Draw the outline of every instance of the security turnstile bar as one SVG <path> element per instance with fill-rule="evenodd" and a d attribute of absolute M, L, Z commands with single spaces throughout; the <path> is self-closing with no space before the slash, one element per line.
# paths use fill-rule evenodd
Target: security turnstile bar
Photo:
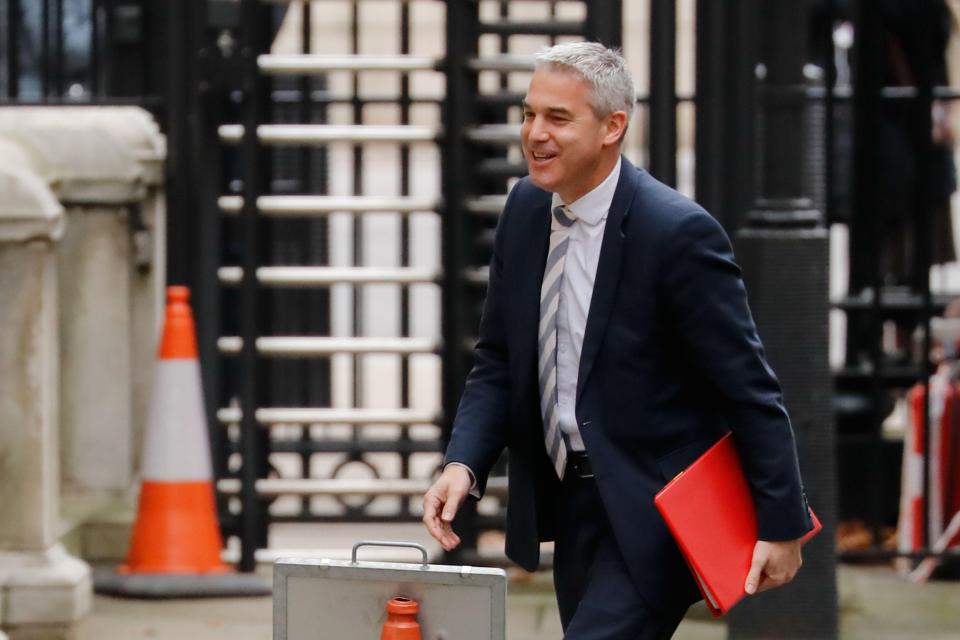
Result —
<path fill-rule="evenodd" d="M 500 215 L 506 202 L 507 195 L 486 195 L 477 198 L 466 200 L 466 208 L 470 213 L 488 215 L 496 217 Z"/>
<path fill-rule="evenodd" d="M 486 286 L 489 280 L 489 267 L 487 266 L 464 270 L 463 274 L 464 280 L 468 283 L 474 285 L 479 285 Z"/>
<path fill-rule="evenodd" d="M 440 341 L 430 338 L 390 338 L 356 337 L 273 336 L 258 338 L 256 342 L 257 350 L 261 355 L 271 357 L 296 357 L 329 355 L 345 353 L 362 354 L 380 353 L 385 354 L 421 354 L 438 353 L 440 349 Z M 223 354 L 238 354 L 242 346 L 242 338 L 235 336 L 226 336 L 218 339 L 218 347 Z"/>
<path fill-rule="evenodd" d="M 356 4 L 371 0 L 307 0 L 315 5 L 324 4 L 342 3 L 349 4 Z M 298 0 L 261 0 L 259 1 L 265 4 L 290 4 Z M 415 1 L 413 0 L 392 0 L 397 4 L 403 4 Z M 382 2 L 385 0 L 377 0 L 376 1 Z"/>
<path fill-rule="evenodd" d="M 430 284 L 439 282 L 441 275 L 439 269 L 419 268 L 351 268 L 329 267 L 301 267 L 285 266 L 283 267 L 261 267 L 257 269 L 257 278 L 261 284 L 280 287 L 305 287 L 346 283 L 355 284 Z M 242 280 L 243 272 L 242 267 L 222 267 L 217 271 L 221 284 L 236 285 Z"/>
<path fill-rule="evenodd" d="M 260 196 L 257 200 L 258 209 L 265 215 L 280 217 L 284 216 L 323 215 L 331 213 L 370 213 L 393 212 L 401 213 L 432 212 L 438 210 L 442 203 L 434 198 L 412 197 L 345 196 L 280 195 Z M 221 196 L 217 202 L 224 213 L 233 214 L 240 212 L 243 202 L 242 196 Z"/>
<path fill-rule="evenodd" d="M 585 26 L 583 22 L 562 20 L 538 21 L 521 21 L 505 19 L 482 22 L 479 25 L 479 32 L 484 33 L 495 34 L 503 36 L 519 35 L 570 36 L 580 36 L 585 34 Z"/>
<path fill-rule="evenodd" d="M 441 133 L 440 127 L 413 125 L 331 125 L 309 124 L 267 124 L 256 127 L 260 143 L 272 145 L 322 144 L 338 142 L 357 143 L 369 142 L 402 143 L 435 142 Z M 219 126 L 218 131 L 221 141 L 228 143 L 239 143 L 243 137 L 244 127 L 238 123 Z"/>
<path fill-rule="evenodd" d="M 534 57 L 528 55 L 503 54 L 499 55 L 487 56 L 473 58 L 468 61 L 468 66 L 471 70 L 478 71 L 514 72 L 533 71 L 534 67 Z"/>
<path fill-rule="evenodd" d="M 431 484 L 431 478 L 415 479 L 394 478 L 358 479 L 301 479 L 267 478 L 256 481 L 257 494 L 263 496 L 300 495 L 315 496 L 319 495 L 338 496 L 378 496 L 382 495 L 403 496 L 422 496 Z M 240 489 L 240 480 L 228 478 L 217 481 L 217 489 L 222 493 L 230 495 L 238 493 Z M 492 495 L 505 495 L 507 486 L 506 477 L 490 478 L 486 493 Z"/>
<path fill-rule="evenodd" d="M 346 495 L 369 496 L 387 495 L 412 496 L 422 495 L 429 487 L 430 479 L 292 479 L 261 479 L 256 482 L 257 494 L 263 496 L 298 495 L 321 495 L 342 496 Z M 236 494 L 241 486 L 238 479 L 222 479 L 217 484 L 218 491 L 225 494 Z"/>
<path fill-rule="evenodd" d="M 344 3 L 355 4 L 371 0 L 307 0 L 315 4 L 321 4 Z M 291 4 L 297 0 L 261 0 L 259 1 L 265 4 Z M 543 3 L 545 0 L 510 0 L 513 2 L 530 2 Z M 409 3 L 415 0 L 392 0 L 398 4 Z M 585 2 L 588 0 L 564 0 L 567 2 Z M 375 0 L 382 3 L 385 0 Z"/>
<path fill-rule="evenodd" d="M 438 70 L 442 62 L 441 58 L 422 56 L 384 55 L 364 55 L 354 56 L 332 55 L 290 55 L 262 55 L 258 57 L 258 66 L 262 72 L 275 75 L 288 74 L 321 73 L 340 71 L 358 72 L 363 71 L 394 71 L 399 72 L 432 71 Z"/>
<path fill-rule="evenodd" d="M 438 424 L 441 417 L 439 412 L 433 410 L 411 409 L 322 408 L 285 407 L 268 407 L 256 409 L 256 421 L 262 425 L 269 426 L 283 425 L 340 424 L 366 425 L 371 424 Z M 226 424 L 237 423 L 243 418 L 240 408 L 230 407 L 218 410 L 217 417 L 220 422 Z"/>
<path fill-rule="evenodd" d="M 467 139 L 474 143 L 504 145 L 519 144 L 520 140 L 521 126 L 516 124 L 492 124 L 475 127 L 467 131 L 466 135 Z"/>

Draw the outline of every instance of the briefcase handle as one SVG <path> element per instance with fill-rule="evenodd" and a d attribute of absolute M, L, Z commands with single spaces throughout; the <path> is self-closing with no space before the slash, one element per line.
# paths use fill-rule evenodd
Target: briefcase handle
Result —
<path fill-rule="evenodd" d="M 358 564 L 357 555 L 360 547 L 369 546 L 399 548 L 412 548 L 420 551 L 422 555 L 422 564 L 425 569 L 428 565 L 428 550 L 422 545 L 417 543 L 405 542 L 379 541 L 360 541 L 353 546 L 352 551 L 351 564 Z"/>

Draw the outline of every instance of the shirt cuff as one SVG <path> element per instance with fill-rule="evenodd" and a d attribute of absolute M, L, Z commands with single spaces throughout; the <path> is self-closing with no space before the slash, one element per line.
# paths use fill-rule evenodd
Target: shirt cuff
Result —
<path fill-rule="evenodd" d="M 468 473 L 472 483 L 469 491 L 469 495 L 479 500 L 481 497 L 480 493 L 477 487 L 477 483 L 476 476 L 472 470 L 465 464 L 458 462 L 450 462 L 445 466 L 451 466 L 455 465 L 464 468 Z"/>

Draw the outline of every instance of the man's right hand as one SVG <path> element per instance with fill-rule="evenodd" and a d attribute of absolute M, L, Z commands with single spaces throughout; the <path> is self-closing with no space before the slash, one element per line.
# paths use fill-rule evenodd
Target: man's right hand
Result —
<path fill-rule="evenodd" d="M 452 529 L 451 524 L 460 506 L 464 501 L 473 483 L 468 469 L 455 463 L 446 466 L 441 475 L 425 494 L 423 500 L 423 523 L 430 534 L 447 552 L 459 545 L 460 539 Z"/>

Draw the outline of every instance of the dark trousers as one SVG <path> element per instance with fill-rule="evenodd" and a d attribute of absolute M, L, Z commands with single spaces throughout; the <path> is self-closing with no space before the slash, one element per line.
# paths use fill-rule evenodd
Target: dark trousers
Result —
<path fill-rule="evenodd" d="M 650 609 L 638 594 L 614 539 L 595 481 L 578 477 L 568 469 L 558 499 L 558 522 L 554 559 L 554 582 L 565 640 L 657 640 L 671 638 L 686 612 L 687 607 L 664 611 Z"/>

